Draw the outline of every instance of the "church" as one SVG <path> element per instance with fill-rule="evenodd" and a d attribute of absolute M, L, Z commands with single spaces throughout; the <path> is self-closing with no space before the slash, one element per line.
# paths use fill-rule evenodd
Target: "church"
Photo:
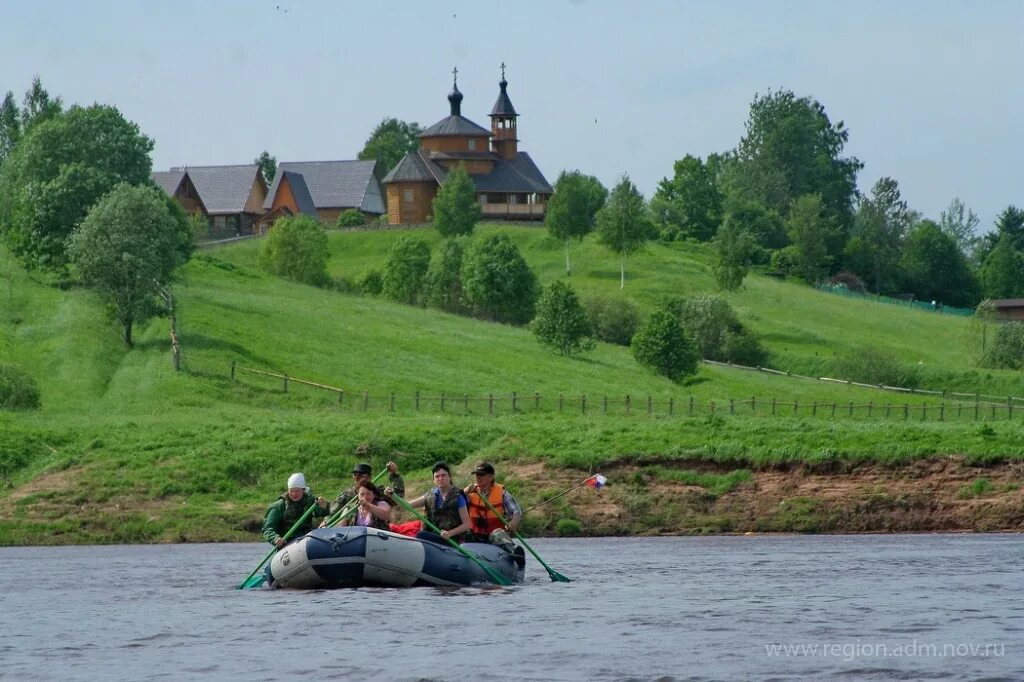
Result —
<path fill-rule="evenodd" d="M 432 217 L 432 202 L 449 171 L 462 164 L 474 182 L 483 219 L 502 220 L 544 220 L 547 202 L 554 190 L 528 154 L 518 148 L 517 113 L 508 95 L 503 63 L 498 97 L 490 113 L 490 131 L 461 115 L 462 94 L 457 87 L 457 69 L 453 69 L 453 89 L 449 94 L 450 114 L 420 133 L 420 148 L 406 155 L 384 178 L 388 223 L 393 224 L 428 223 Z"/>

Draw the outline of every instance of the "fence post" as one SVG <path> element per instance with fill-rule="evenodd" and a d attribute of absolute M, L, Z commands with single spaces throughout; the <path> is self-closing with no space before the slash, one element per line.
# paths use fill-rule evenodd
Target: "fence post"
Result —
<path fill-rule="evenodd" d="M 468 412 L 468 406 L 469 398 L 468 394 L 464 394 L 464 412 Z"/>
<path fill-rule="evenodd" d="M 339 406 L 343 405 L 344 394 L 344 390 L 339 390 L 338 398 L 338 402 Z"/>
<path fill-rule="evenodd" d="M 674 402 L 674 398 L 670 396 L 668 404 L 669 416 L 673 415 Z"/>
<path fill-rule="evenodd" d="M 771 414 L 774 416 L 776 413 L 776 399 L 777 398 L 773 397 L 771 403 Z"/>
<path fill-rule="evenodd" d="M 535 410 L 539 409 L 540 395 L 538 394 L 540 393 L 535 391 L 534 397 L 535 403 Z"/>
<path fill-rule="evenodd" d="M 564 396 L 563 394 L 559 394 L 559 399 L 558 408 L 560 414 L 563 410 Z"/>
<path fill-rule="evenodd" d="M 836 412 L 837 406 L 837 402 L 833 401 L 831 408 L 831 415 L 834 419 Z"/>
<path fill-rule="evenodd" d="M 517 408 L 517 392 L 513 391 L 511 395 L 512 396 L 511 401 L 512 399 L 512 409 L 513 413 L 516 412 Z"/>
<path fill-rule="evenodd" d="M 691 395 L 689 398 L 689 414 L 692 415 L 694 410 L 694 397 Z"/>
<path fill-rule="evenodd" d="M 393 391 L 390 395 L 390 411 L 394 412 L 395 408 L 395 394 Z"/>
<path fill-rule="evenodd" d="M 922 421 L 926 421 L 927 408 L 927 404 L 923 404 L 922 407 Z"/>
<path fill-rule="evenodd" d="M 962 412 L 962 403 L 958 403 L 957 406 L 957 418 L 958 420 L 961 416 Z"/>
<path fill-rule="evenodd" d="M 489 394 L 488 397 L 488 406 L 489 414 L 493 415 L 493 405 L 494 401 L 493 394 Z"/>
<path fill-rule="evenodd" d="M 581 396 L 581 414 L 585 415 L 586 413 L 586 405 L 587 397 L 585 394 Z"/>
<path fill-rule="evenodd" d="M 940 422 L 944 421 L 944 412 L 945 404 L 941 402 L 940 406 L 939 419 Z"/>
<path fill-rule="evenodd" d="M 419 412 L 420 406 L 420 392 L 418 389 L 415 393 L 415 410 Z"/>
<path fill-rule="evenodd" d="M 363 400 L 363 406 L 364 412 L 367 411 L 368 407 L 368 391 L 364 391 Z"/>
<path fill-rule="evenodd" d="M 608 398 L 606 394 L 603 398 L 602 414 L 607 414 L 608 404 Z"/>
<path fill-rule="evenodd" d="M 440 411 L 444 412 L 445 408 L 445 396 L 443 392 L 442 392 L 440 396 Z"/>
<path fill-rule="evenodd" d="M 852 400 L 849 404 L 848 409 L 848 416 L 852 417 L 853 415 L 853 408 L 854 404 Z"/>
<path fill-rule="evenodd" d="M 751 401 L 751 407 L 752 413 L 756 413 L 756 396 L 752 396 Z"/>
<path fill-rule="evenodd" d="M 867 410 L 868 418 L 872 416 L 873 405 L 873 401 L 869 401 L 868 405 L 867 406 Z"/>
<path fill-rule="evenodd" d="M 1008 419 L 1012 419 L 1013 408 L 1012 401 L 1012 397 L 1008 396 L 1007 399 L 1008 415 Z"/>
<path fill-rule="evenodd" d="M 735 402 L 734 399 L 729 399 L 729 412 L 730 414 L 734 414 L 734 406 Z"/>
<path fill-rule="evenodd" d="M 625 405 L 626 413 L 628 416 L 631 412 L 631 399 L 628 393 L 625 397 Z"/>
<path fill-rule="evenodd" d="M 716 408 L 715 403 L 716 402 L 712 401 L 710 403 L 710 411 L 713 416 L 715 413 Z"/>
<path fill-rule="evenodd" d="M 289 381 L 288 376 L 286 373 L 283 377 L 283 389 L 286 394 L 288 391 L 288 385 Z"/>
<path fill-rule="evenodd" d="M 974 408 L 974 419 L 976 422 L 979 418 L 980 404 L 976 401 Z"/>
<path fill-rule="evenodd" d="M 905 403 L 904 408 L 904 420 L 907 420 L 909 416 L 909 404 Z"/>
<path fill-rule="evenodd" d="M 793 404 L 794 410 L 793 409 L 795 415 L 796 414 L 798 413 L 798 401 L 796 400 L 794 400 L 794 406 Z"/>
<path fill-rule="evenodd" d="M 812 403 L 812 417 L 816 416 L 816 409 L 817 405 L 816 401 Z"/>
<path fill-rule="evenodd" d="M 889 418 L 891 405 L 892 404 L 888 403 L 886 405 L 886 412 L 885 414 L 886 418 Z"/>
<path fill-rule="evenodd" d="M 647 399 L 647 414 L 650 415 L 652 414 L 652 397 L 649 395 Z"/>
<path fill-rule="evenodd" d="M 991 415 L 993 420 L 996 419 L 996 404 L 992 402 L 991 411 Z"/>
<path fill-rule="evenodd" d="M 232 381 L 234 381 L 236 377 L 236 362 L 237 361 L 233 360 L 231 362 L 230 377 Z"/>

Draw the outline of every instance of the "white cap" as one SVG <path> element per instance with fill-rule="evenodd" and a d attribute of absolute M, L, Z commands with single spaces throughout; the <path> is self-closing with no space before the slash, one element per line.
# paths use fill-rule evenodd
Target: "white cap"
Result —
<path fill-rule="evenodd" d="M 288 479 L 287 487 L 290 489 L 293 488 L 306 488 L 306 483 L 304 477 L 302 473 L 293 473 Z"/>

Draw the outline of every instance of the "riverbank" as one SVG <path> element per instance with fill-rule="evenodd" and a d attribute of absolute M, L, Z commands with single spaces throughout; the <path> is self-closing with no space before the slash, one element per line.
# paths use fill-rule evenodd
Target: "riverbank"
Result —
<path fill-rule="evenodd" d="M 523 529 L 532 536 L 624 536 L 776 533 L 981 532 L 1024 531 L 1024 461 L 978 466 L 957 455 L 922 459 L 899 465 L 830 463 L 826 465 L 798 464 L 754 470 L 729 468 L 704 461 L 617 462 L 601 469 L 609 483 L 599 491 L 585 486 L 529 512 Z M 38 545 L 256 541 L 265 504 L 250 502 L 203 502 L 123 496 L 119 499 L 82 499 L 77 482 L 85 472 L 75 467 L 46 473 L 10 493 L 0 511 L 0 545 Z M 499 472 L 526 508 L 580 483 L 589 473 L 536 462 L 499 462 Z M 430 485 L 425 473 L 408 476 L 410 494 Z M 455 468 L 463 479 L 470 463 Z"/>

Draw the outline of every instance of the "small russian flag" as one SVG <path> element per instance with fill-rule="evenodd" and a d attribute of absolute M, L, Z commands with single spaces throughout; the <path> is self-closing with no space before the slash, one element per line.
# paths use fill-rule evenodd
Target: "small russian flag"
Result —
<path fill-rule="evenodd" d="M 606 484 L 607 480 L 603 475 L 599 474 L 595 474 L 586 480 L 585 483 L 593 488 L 598 489 L 602 487 Z"/>

